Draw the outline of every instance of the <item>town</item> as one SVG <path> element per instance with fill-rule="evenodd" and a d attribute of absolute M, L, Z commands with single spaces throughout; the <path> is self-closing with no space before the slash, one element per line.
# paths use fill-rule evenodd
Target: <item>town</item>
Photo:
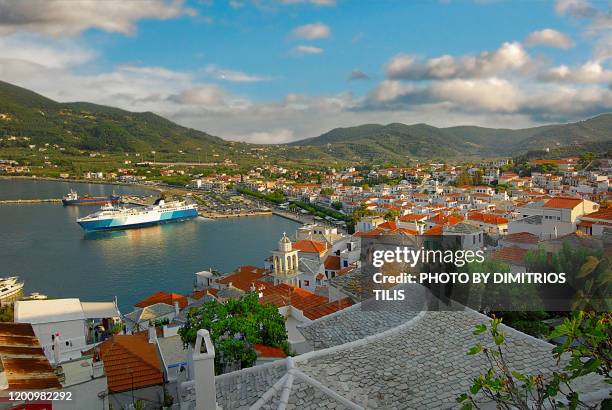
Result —
<path fill-rule="evenodd" d="M 189 171 L 195 167 L 147 163 L 142 173 L 133 168 L 110 173 L 90 172 L 60 178 L 146 184 L 167 189 L 169 184 L 142 174 L 186 176 L 185 184 L 171 186 L 188 196 L 209 195 L 218 200 L 235 197 L 303 223 L 296 231 L 283 234 L 267 259 L 224 273 L 211 268 L 194 274 L 194 288 L 191 294 L 180 294 L 171 289 L 162 289 L 139 302 L 131 312 L 120 312 L 116 301 L 90 302 L 73 299 L 18 300 L 14 303 L 12 323 L 0 324 L 3 342 L 0 352 L 7 389 L 57 389 L 71 393 L 79 402 L 54 402 L 54 408 L 71 408 L 260 408 L 284 402 L 298 408 L 376 407 L 393 408 L 408 402 L 433 407 L 454 400 L 470 382 L 464 375 L 481 367 L 477 359 L 465 359 L 465 350 L 436 339 L 435 349 L 444 352 L 444 357 L 431 356 L 430 336 L 450 325 L 454 334 L 477 342 L 470 329 L 487 318 L 475 310 L 456 312 L 427 311 L 427 290 L 416 285 L 401 296 L 410 305 L 388 311 L 370 312 L 363 308 L 362 240 L 394 235 L 409 237 L 453 236 L 511 272 L 526 272 L 538 251 L 550 257 L 567 248 L 586 250 L 598 258 L 610 258 L 612 211 L 608 207 L 612 160 L 587 153 L 578 158 L 534 159 L 520 163 L 508 157 L 467 164 L 417 162 L 411 167 L 347 167 L 343 169 L 292 170 L 277 166 L 255 167 L 243 173 L 213 172 L 206 177 Z M 227 329 L 199 331 L 197 316 L 231 303 L 250 303 L 274 307 L 281 327 L 279 337 L 241 338 L 244 357 L 223 343 Z M 518 320 L 507 329 L 507 338 L 522 345 L 518 365 L 543 371 L 554 366 L 546 336 L 564 317 L 549 316 L 527 323 Z M 35 171 L 5 159 L 0 166 L 4 175 L 31 174 Z M 414 382 L 422 378 L 441 381 L 435 390 L 419 390 Z M 414 349 L 388 351 L 380 345 L 396 342 Z M 457 363 L 452 372 L 435 370 L 447 362 Z M 28 352 L 14 353 L 27 337 Z M 385 356 L 389 366 L 397 360 L 406 361 L 400 367 L 384 367 Z M 381 376 L 373 382 L 363 368 Z M 11 367 L 17 356 L 27 364 Z M 424 359 L 429 366 L 419 367 Z"/>

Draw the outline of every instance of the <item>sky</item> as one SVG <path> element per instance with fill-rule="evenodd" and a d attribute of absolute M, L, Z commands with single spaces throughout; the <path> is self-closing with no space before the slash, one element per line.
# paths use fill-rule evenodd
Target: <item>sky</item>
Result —
<path fill-rule="evenodd" d="M 459 0 L 370 1 L 364 0 L 115 0 L 0 0 L 0 79 L 25 87 L 61 102 L 86 101 L 137 111 L 152 111 L 178 123 L 229 139 L 260 143 L 282 143 L 315 136 L 335 128 L 371 123 L 426 123 L 437 126 L 470 125 L 517 128 L 556 122 L 570 122 L 612 111 L 612 1 L 568 0 L 547 1 Z"/>

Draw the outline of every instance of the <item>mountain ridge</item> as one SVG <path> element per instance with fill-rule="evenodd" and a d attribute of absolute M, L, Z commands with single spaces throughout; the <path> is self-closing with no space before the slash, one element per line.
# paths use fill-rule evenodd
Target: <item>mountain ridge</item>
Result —
<path fill-rule="evenodd" d="M 365 124 L 349 127 L 335 128 L 318 136 L 283 144 L 253 144 L 229 141 L 202 131 L 182 126 L 152 112 L 133 112 L 114 107 L 85 102 L 60 103 L 27 89 L 0 80 L 0 136 L 29 137 L 32 144 L 56 144 L 73 149 L 118 152 L 149 151 L 170 152 L 204 150 L 238 159 L 247 155 L 248 149 L 266 147 L 270 160 L 324 161 L 333 160 L 404 162 L 409 158 L 418 157 L 439 158 L 465 156 L 506 156 L 563 147 L 592 147 L 598 150 L 612 150 L 612 113 L 607 113 L 574 123 L 546 125 L 522 129 L 492 128 L 464 125 L 441 128 L 422 123 L 408 125 L 397 122 L 386 124 Z M 236 147 L 240 147 L 243 153 L 239 154 Z"/>

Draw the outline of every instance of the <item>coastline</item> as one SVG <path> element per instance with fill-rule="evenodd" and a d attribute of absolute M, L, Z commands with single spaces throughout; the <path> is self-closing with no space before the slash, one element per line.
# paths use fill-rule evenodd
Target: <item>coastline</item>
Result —
<path fill-rule="evenodd" d="M 135 183 L 129 183 L 113 181 L 87 180 L 80 179 L 47 177 L 26 176 L 22 176 L 0 175 L 0 180 L 14 180 L 12 179 L 21 180 L 43 181 L 60 182 L 67 182 L 72 183 L 93 184 L 108 185 L 125 186 L 127 187 L 132 186 L 136 186 L 140 188 L 147 189 L 153 191 L 161 192 L 164 190 L 157 186 L 145 184 Z"/>

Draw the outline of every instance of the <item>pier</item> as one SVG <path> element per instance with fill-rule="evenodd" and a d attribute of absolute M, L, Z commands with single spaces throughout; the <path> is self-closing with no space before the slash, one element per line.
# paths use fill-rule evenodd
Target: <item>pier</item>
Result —
<path fill-rule="evenodd" d="M 18 199 L 0 200 L 0 205 L 7 204 L 26 204 L 49 203 L 61 203 L 63 199 L 59 198 L 51 198 L 47 199 Z"/>
<path fill-rule="evenodd" d="M 274 213 L 271 211 L 258 211 L 246 212 L 230 213 L 226 213 L 208 212 L 200 211 L 199 216 L 206 218 L 213 219 L 236 218 L 240 217 L 263 216 L 268 216 Z"/>

